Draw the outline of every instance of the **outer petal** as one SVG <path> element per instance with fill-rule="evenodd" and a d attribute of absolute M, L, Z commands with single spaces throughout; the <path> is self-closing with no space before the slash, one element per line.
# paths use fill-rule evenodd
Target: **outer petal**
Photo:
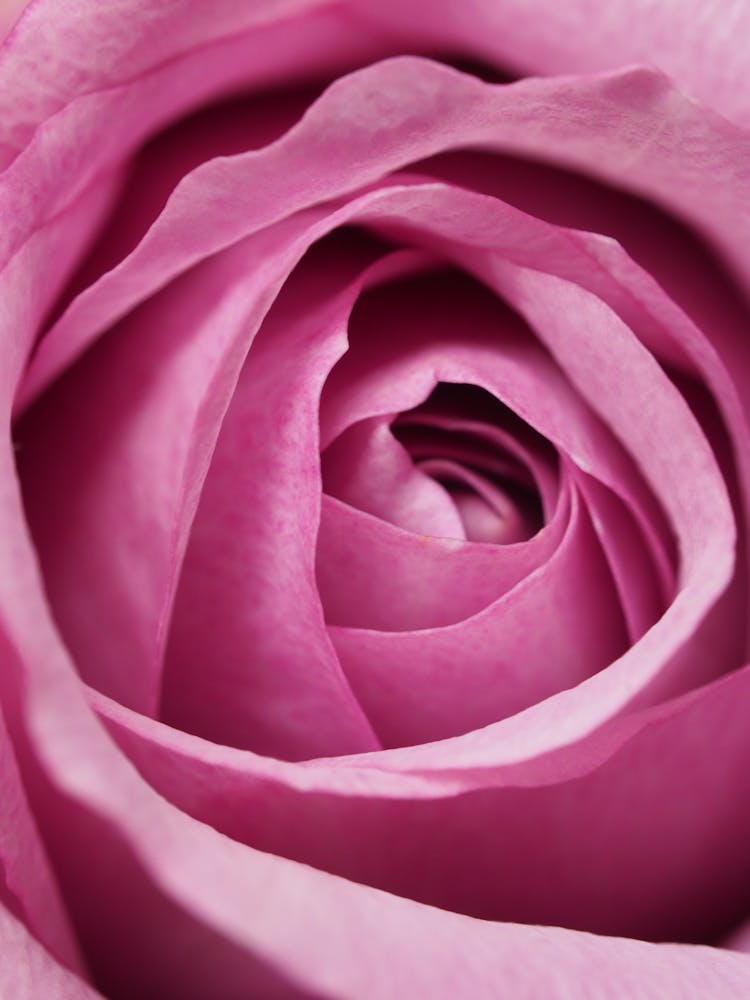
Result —
<path fill-rule="evenodd" d="M 265 288 L 273 278 L 262 265 L 285 240 L 273 239 L 211 259 L 138 309 L 47 394 L 16 432 L 28 516 L 42 554 L 50 598 L 85 679 L 142 711 L 156 711 L 164 642 L 178 572 L 201 485 L 220 422 L 250 344 L 269 303 Z"/>
<path fill-rule="evenodd" d="M 415 160 L 453 147 L 472 146 L 549 158 L 552 149 L 556 162 L 617 183 L 650 197 L 694 223 L 718 245 L 742 279 L 750 284 L 745 247 L 750 226 L 750 136 L 685 98 L 661 75 L 649 70 L 634 70 L 591 79 L 529 80 L 498 88 L 425 60 L 403 58 L 379 63 L 337 81 L 282 139 L 261 150 L 204 164 L 178 184 L 163 213 L 137 248 L 125 261 L 80 295 L 45 338 L 30 374 L 25 396 L 33 394 L 110 324 L 172 277 L 204 257 L 300 208 L 349 192 Z M 15 206 L 13 218 L 27 215 L 21 236 L 47 212 L 29 204 L 8 177 L 0 194 Z"/>
<path fill-rule="evenodd" d="M 746 913 L 750 874 L 745 848 L 750 831 L 750 806 L 738 792 L 750 763 L 750 736 L 744 722 L 750 667 L 678 700 L 609 724 L 601 735 L 580 742 L 581 768 L 571 774 L 561 765 L 551 782 L 535 783 L 531 766 L 503 774 L 479 767 L 426 783 L 414 775 L 389 776 L 373 768 L 283 764 L 201 741 L 134 714 L 97 696 L 95 704 L 116 740 L 153 787 L 184 810 L 238 840 L 406 896 L 483 917 L 584 927 L 607 933 L 646 934 L 662 940 L 677 937 L 715 940 Z"/>
<path fill-rule="evenodd" d="M 238 971 L 270 996 L 268 968 L 301 991 L 341 996 L 388 997 L 405 984 L 412 995 L 492 996 L 500 982 L 507 982 L 516 996 L 554 995 L 581 979 L 581 963 L 593 960 L 586 936 L 477 922 L 384 894 L 245 847 L 177 811 L 141 780 L 95 724 L 80 699 L 81 688 L 47 618 L 11 477 L 2 475 L 0 544 L 3 628 L 22 654 L 24 691 L 12 673 L 3 674 L 4 704 L 20 706 L 12 727 L 42 767 L 39 779 L 30 783 L 36 811 L 59 832 L 54 841 L 55 859 L 79 928 L 103 984 L 142 993 L 158 986 L 160 974 L 172 972 L 183 997 L 235 996 Z M 655 983 L 657 996 L 670 985 L 718 996 L 741 996 L 750 972 L 744 959 L 728 953 L 599 941 L 593 968 L 604 970 L 607 984 L 621 978 L 626 987 Z M 102 900 L 127 900 L 116 912 L 107 906 L 108 922 L 103 927 Z M 114 927 L 118 948 L 110 949 Z"/>
<path fill-rule="evenodd" d="M 177 116 L 219 96 L 256 86 L 289 82 L 364 61 L 385 50 L 381 31 L 371 24 L 366 32 L 343 4 L 322 0 L 263 0 L 248 6 L 228 0 L 220 0 L 209 9 L 194 0 L 165 0 L 157 5 L 131 0 L 115 0 L 104 9 L 93 0 L 73 0 L 63 6 L 52 0 L 33 0 L 0 50 L 0 163 L 5 164 L 29 144 L 30 160 L 37 165 L 35 195 L 42 200 L 54 190 L 69 195 L 114 159 L 121 159 L 151 132 Z M 61 155 L 72 157 L 70 175 L 48 172 L 37 155 L 44 146 L 56 149 L 58 167 Z M 117 128 L 102 127 L 116 116 Z"/>
<path fill-rule="evenodd" d="M 749 967 L 746 958 L 716 950 L 603 939 L 567 931 L 480 922 L 402 899 L 240 845 L 175 811 L 136 778 L 91 723 L 62 671 L 53 692 L 49 670 L 33 670 L 38 730 L 32 734 L 33 744 L 56 788 L 37 788 L 40 807 L 59 830 L 76 829 L 75 841 L 58 842 L 57 857 L 102 984 L 110 995 L 159 991 L 160 975 L 173 974 L 166 982 L 188 1000 L 204 996 L 237 997 L 237 981 L 262 996 L 322 995 L 382 999 L 401 992 L 438 997 L 511 995 L 531 998 L 580 993 L 581 981 L 591 984 L 591 997 L 611 992 L 612 984 L 633 995 L 741 997 L 748 986 Z M 101 900 L 122 899 L 128 904 L 113 912 L 103 927 Z M 114 952 L 105 946 L 114 931 L 118 944 Z"/>
<path fill-rule="evenodd" d="M 469 0 L 458 5 L 448 0 L 420 0 L 406 4 L 391 0 L 375 5 L 355 0 L 364 15 L 400 31 L 417 46 L 431 45 L 440 50 L 467 53 L 523 74 L 547 75 L 597 72 L 636 62 L 652 64 L 670 74 L 685 91 L 724 114 L 744 124 L 750 123 L 750 96 L 747 85 L 750 60 L 744 40 L 750 36 L 750 9 L 745 3 L 726 0 L 693 0 L 689 4 L 674 0 L 610 0 L 605 4 L 583 0 L 561 3 L 551 0 Z"/>

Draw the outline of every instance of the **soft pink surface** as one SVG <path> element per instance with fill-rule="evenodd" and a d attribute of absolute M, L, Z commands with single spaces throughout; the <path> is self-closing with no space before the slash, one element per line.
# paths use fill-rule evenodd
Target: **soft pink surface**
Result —
<path fill-rule="evenodd" d="M 541 75 L 596 72 L 627 63 L 654 64 L 670 74 L 686 92 L 747 126 L 750 121 L 750 98 L 746 84 L 750 60 L 746 46 L 737 44 L 737 39 L 750 36 L 750 9 L 743 3 L 709 0 L 616 0 L 600 3 L 589 0 L 502 0 L 467 0 L 458 5 L 448 0 L 419 0 L 405 4 L 394 0 L 371 4 L 364 0 L 355 0 L 359 9 L 376 23 L 400 28 L 416 45 L 424 45 L 426 39 L 439 48 L 454 52 L 467 52 L 524 74 Z"/>
<path fill-rule="evenodd" d="M 536 217 L 534 181 L 486 173 L 464 151 L 537 156 L 648 197 L 693 225 L 747 291 L 750 194 L 746 49 L 735 41 L 750 29 L 743 6 L 513 3 L 411 4 L 280 0 L 251 4 L 32 2 L 0 53 L 2 320 L 1 412 L 24 414 L 0 448 L 0 817 L 0 992 L 19 997 L 91 997 L 77 943 L 109 996 L 552 997 L 556 996 L 741 997 L 750 993 L 749 960 L 728 950 L 590 935 L 719 940 L 746 948 L 749 732 L 744 519 L 750 494 L 749 375 L 743 313 L 716 303 L 714 278 L 692 280 L 696 258 L 657 218 L 658 276 L 650 272 L 647 242 L 616 205 L 595 236 L 597 194 L 549 186 Z M 486 504 L 466 509 L 429 475 L 457 474 L 451 454 L 417 468 L 390 428 L 397 415 L 423 405 L 439 383 L 465 383 L 493 393 L 555 449 L 555 468 L 532 447 L 513 456 L 530 467 L 547 523 L 533 537 L 492 535 L 508 498 L 468 474 L 463 479 Z M 305 111 L 281 96 L 246 132 L 200 120 L 176 131 L 169 162 L 156 141 L 126 181 L 123 162 L 150 133 L 200 102 L 244 87 L 315 79 L 406 46 L 456 51 L 542 72 L 615 71 L 494 86 L 423 58 L 397 57 L 343 76 Z M 704 381 L 718 402 L 688 405 L 662 366 Z M 417 249 L 392 252 L 374 240 L 334 233 L 352 223 Z M 656 69 L 619 69 L 633 59 L 653 61 L 727 120 L 687 97 Z M 58 306 L 76 262 L 98 236 L 97 257 Z M 109 238 L 99 230 L 125 184 L 137 208 L 120 203 Z M 36 335 L 48 315 L 54 322 L 32 355 Z"/>
<path fill-rule="evenodd" d="M 52 957 L 29 932 L 27 928 L 0 904 L 0 991 L 3 996 L 17 1000 L 35 1000 L 40 997 L 58 1000 L 101 1000 L 101 995 L 77 976 L 56 962 Z"/>

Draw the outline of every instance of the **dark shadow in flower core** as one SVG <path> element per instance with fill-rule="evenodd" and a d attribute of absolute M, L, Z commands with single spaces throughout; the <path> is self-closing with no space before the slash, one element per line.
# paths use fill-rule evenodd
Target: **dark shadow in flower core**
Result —
<path fill-rule="evenodd" d="M 444 460 L 458 463 L 472 475 L 488 482 L 504 495 L 518 514 L 523 530 L 511 538 L 515 543 L 531 537 L 541 529 L 545 521 L 541 498 L 531 470 L 520 459 L 486 437 L 494 428 L 522 441 L 533 436 L 536 449 L 545 453 L 545 458 L 554 466 L 557 460 L 552 448 L 508 407 L 482 388 L 470 384 L 440 382 L 423 404 L 400 415 L 391 425 L 394 436 L 405 448 L 418 468 L 433 462 Z M 451 494 L 472 493 L 458 475 L 437 472 L 432 474 Z"/>

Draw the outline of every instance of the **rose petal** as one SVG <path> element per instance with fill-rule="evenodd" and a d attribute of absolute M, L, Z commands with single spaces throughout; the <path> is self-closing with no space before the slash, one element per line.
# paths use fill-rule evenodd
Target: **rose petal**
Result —
<path fill-rule="evenodd" d="M 104 983 L 121 974 L 135 989 L 159 983 L 159 972 L 180 972 L 171 979 L 186 997 L 204 995 L 209 977 L 213 996 L 227 995 L 239 966 L 225 963 L 235 941 L 247 957 L 241 971 L 258 976 L 257 961 L 269 962 L 306 990 L 370 996 L 389 995 L 395 982 L 413 984 L 417 993 L 456 995 L 452 974 L 460 954 L 461 984 L 469 983 L 474 996 L 517 966 L 520 943 L 530 933 L 534 944 L 529 955 L 540 953 L 541 942 L 558 933 L 493 925 L 437 911 L 246 848 L 177 812 L 133 774 L 81 708 L 79 686 L 45 618 L 32 575 L 15 576 L 24 602 L 3 601 L 7 622 L 24 648 L 31 742 L 53 784 L 35 788 L 36 805 L 50 819 L 57 816 L 57 830 L 76 828 L 74 842 L 56 841 L 56 857 L 66 885 L 78 887 L 69 896 Z M 689 985 L 714 991 L 739 987 L 748 971 L 744 960 L 731 954 L 670 947 L 656 950 L 660 961 L 673 955 L 668 974 L 672 983 L 685 973 L 679 961 L 690 962 Z M 108 938 L 114 922 L 122 928 L 116 952 L 107 952 L 95 943 L 102 927 L 101 900 L 126 899 L 129 906 L 109 910 Z M 564 949 L 555 964 L 546 959 L 541 969 L 521 964 L 530 984 L 539 983 L 539 976 L 567 968 Z M 170 966 L 176 943 L 172 933 L 186 933 L 192 947 L 179 949 L 180 966 Z M 185 919 L 168 920 L 164 903 L 170 896 L 184 908 Z M 200 936 L 201 923 L 220 932 L 226 943 L 222 949 L 208 929 Z M 12 496 L 4 492 L 3 517 L 13 516 Z M 633 943 L 639 954 L 651 954 L 649 946 Z M 570 976 L 580 976 L 574 951 Z M 303 903 L 314 899 L 315 920 Z M 350 934 L 356 948 L 341 940 L 341 933 Z M 562 931 L 563 939 L 590 941 Z M 613 955 L 624 955 L 619 941 Z"/>
<path fill-rule="evenodd" d="M 146 712 L 154 712 L 158 701 L 162 654 L 178 571 L 205 471 L 223 413 L 229 401 L 244 358 L 269 302 L 274 270 L 264 263 L 288 243 L 283 232 L 212 259 L 168 288 L 130 316 L 40 402 L 17 431 L 26 507 L 41 553 L 52 603 L 82 672 L 95 685 Z"/>
<path fill-rule="evenodd" d="M 547 265 L 536 261 L 532 265 L 586 287 L 609 305 L 667 369 L 672 377 L 680 377 L 679 388 L 686 393 L 685 373 L 692 382 L 704 382 L 715 398 L 722 417 L 706 422 L 706 406 L 702 404 L 699 419 L 705 428 L 723 422 L 729 433 L 742 496 L 736 505 L 741 546 L 745 549 L 742 507 L 750 511 L 750 434 L 748 430 L 748 402 L 750 398 L 750 354 L 744 349 L 748 307 L 717 261 L 689 230 L 640 200 L 577 175 L 541 164 L 494 155 L 457 153 L 433 159 L 420 167 L 439 177 L 490 194 L 493 200 L 485 203 L 484 212 L 505 228 L 509 221 L 496 199 L 504 199 L 559 226 L 596 230 L 620 241 L 586 232 L 557 229 L 558 238 L 568 241 L 567 254 L 557 256 L 547 244 Z M 483 213 L 464 203 L 465 218 L 481 222 Z M 730 460 L 722 465 L 731 492 L 735 475 Z M 456 235 L 461 239 L 469 228 L 462 219 Z M 711 439 L 720 456 L 726 451 L 725 445 Z M 695 391 L 687 391 L 690 405 L 694 407 Z M 527 233 L 532 233 L 534 223 L 527 218 Z M 488 235 L 487 246 L 498 242 Z M 420 228 L 430 224 L 422 218 Z"/>
<path fill-rule="evenodd" d="M 705 579 L 723 563 L 719 573 L 728 583 L 727 568 L 733 569 L 736 532 L 734 517 L 716 461 L 685 402 L 651 356 L 604 304 L 584 290 L 552 277 L 511 267 L 496 271 L 497 285 L 532 325 L 583 395 L 626 445 L 669 514 L 681 541 L 681 574 L 690 574 L 694 557 L 702 566 L 695 573 Z M 715 651 L 717 664 L 729 664 L 738 638 L 734 637 Z M 628 387 L 623 385 L 623 372 L 628 376 Z"/>
<path fill-rule="evenodd" d="M 407 451 L 390 432 L 390 418 L 363 420 L 349 427 L 327 446 L 322 457 L 323 487 L 327 493 L 350 505 L 413 533 L 463 540 L 465 534 L 459 513 L 446 490 L 437 482 L 414 465 Z"/>
<path fill-rule="evenodd" d="M 469 770 L 426 783 L 406 774 L 388 776 L 374 767 L 339 768 L 331 762 L 296 767 L 205 742 L 137 715 L 94 694 L 95 705 L 116 740 L 152 786 L 184 810 L 235 839 L 396 893 L 489 918 L 584 926 L 608 933 L 704 938 L 719 935 L 745 912 L 750 876 L 746 855 L 750 810 L 746 797 L 736 795 L 750 762 L 750 736 L 744 720 L 750 666 L 681 699 L 610 723 L 603 744 L 592 738 L 581 743 L 582 772 L 558 771 L 551 784 L 534 785 L 532 768 L 519 768 L 503 776 L 489 770 Z M 345 851 L 340 837 L 347 830 Z"/>
<path fill-rule="evenodd" d="M 750 920 L 743 923 L 740 927 L 735 929 L 723 942 L 724 947 L 737 951 L 750 954 Z"/>
<path fill-rule="evenodd" d="M 222 742 L 252 747 L 277 756 L 298 757 L 372 749 L 378 744 L 351 693 L 326 632 L 315 577 L 314 563 L 320 499 L 317 420 L 320 386 L 345 347 L 345 320 L 362 284 L 412 263 L 412 256 L 389 259 L 369 270 L 373 250 L 333 244 L 307 259 L 278 298 L 255 344 L 225 419 L 192 530 L 176 602 L 164 682 L 163 713 L 170 722 Z"/>
<path fill-rule="evenodd" d="M 458 511 L 468 539 L 484 543 L 507 544 L 524 541 L 531 533 L 523 514 L 512 500 L 504 491 L 482 475 L 474 472 L 461 462 L 445 457 L 421 459 L 418 468 L 437 482 L 447 481 L 450 486 L 449 493 Z"/>
<path fill-rule="evenodd" d="M 477 613 L 545 563 L 559 544 L 568 517 L 569 500 L 566 488 L 550 522 L 530 541 L 502 548 L 408 533 L 324 495 L 317 544 L 317 581 L 328 624 L 392 631 L 432 628 L 454 623 Z"/>
<path fill-rule="evenodd" d="M 583 720 L 596 716 L 595 705 L 601 719 L 612 710 L 605 698 L 590 698 L 583 692 L 580 696 L 585 699 L 576 713 L 568 706 L 562 707 L 567 701 L 578 698 L 578 692 L 568 692 L 559 707 L 563 714 L 558 716 L 558 705 L 538 706 L 533 715 L 539 717 L 540 729 L 535 730 L 526 716 L 521 720 L 507 720 L 499 726 L 508 733 L 509 742 L 502 754 L 511 753 L 506 762 L 522 758 L 527 751 L 520 748 L 530 747 L 535 739 L 541 739 L 540 745 L 554 746 L 565 732 L 575 733 L 591 724 Z M 380 218 L 399 218 L 407 211 L 411 219 L 415 214 L 421 201 L 425 208 L 424 214 L 435 222 L 433 205 L 439 205 L 446 196 L 438 186 L 419 193 L 416 188 L 392 189 L 363 196 L 360 201 L 336 212 L 326 220 L 325 225 L 319 224 L 319 232 L 352 217 L 358 211 L 367 214 L 370 220 L 378 219 L 378 212 L 372 209 L 379 202 L 384 213 Z M 655 641 L 651 640 L 650 652 L 644 661 L 645 669 L 654 669 L 650 665 L 664 659 L 664 648 L 678 648 L 682 637 L 693 628 L 692 619 L 688 616 L 682 618 L 682 623 L 675 628 L 665 625 Z M 444 749 L 459 766 L 466 765 L 467 759 L 463 756 L 471 753 L 474 746 L 481 760 L 487 753 L 481 748 L 485 738 L 477 733 L 463 738 L 460 751 L 453 743 L 446 744 L 438 751 L 425 748 L 426 760 L 436 761 L 442 758 Z M 610 697 L 621 698 L 628 690 L 635 691 L 639 682 L 637 673 L 630 668 L 625 686 L 622 681 L 615 682 L 614 677 L 620 676 L 620 671 L 607 671 L 606 685 L 613 683 Z M 388 754 L 386 767 L 394 766 L 400 760 L 400 766 L 410 767 L 417 751 L 413 749 L 409 751 L 395 751 Z M 486 734 L 492 741 L 492 755 L 497 763 L 500 747 L 496 734 Z M 676 626 L 682 611 L 676 611 L 666 618 L 668 622 Z M 619 469 L 612 481 L 621 486 L 624 477 L 624 469 Z M 509 228 L 506 236 L 516 245 L 518 234 Z M 496 239 L 499 230 L 493 224 Z M 664 645 L 668 635 L 669 647 Z M 548 710 L 551 715 L 545 720 Z M 598 679 L 597 684 L 606 683 Z M 518 214 L 514 218 L 522 220 Z"/>
<path fill-rule="evenodd" d="M 64 9 L 49 0 L 34 0 L 0 50 L 0 145 L 3 167 L 20 151 L 26 151 L 25 168 L 39 180 L 34 191 L 36 203 L 73 195 L 116 160 L 123 160 L 145 137 L 175 117 L 221 95 L 280 81 L 289 82 L 320 72 L 340 72 L 343 67 L 365 61 L 391 48 L 374 25 L 365 32 L 344 6 L 313 0 L 264 0 L 247 9 L 228 0 L 216 2 L 210 12 L 192 0 L 172 0 L 156 9 L 146 3 L 118 0 L 104 10 L 91 0 L 75 0 Z M 45 156 L 59 165 L 66 157 L 67 170 L 55 175 L 44 163 Z M 116 118 L 119 128 L 101 127 Z"/>
<path fill-rule="evenodd" d="M 549 0 L 506 0 L 501 4 L 488 0 L 470 0 L 461 4 L 424 0 L 403 4 L 389 0 L 376 6 L 358 0 L 359 9 L 374 24 L 387 25 L 393 31 L 402 31 L 412 45 L 430 44 L 439 50 L 468 53 L 527 75 L 588 74 L 636 62 L 656 65 L 675 79 L 687 92 L 743 124 L 750 124 L 750 103 L 747 92 L 747 63 L 745 47 L 736 45 L 736 39 L 750 37 L 750 13 L 744 5 L 712 0 L 695 0 L 689 5 L 656 3 L 645 0 L 612 0 L 602 7 L 579 0 L 562 4 Z"/>
<path fill-rule="evenodd" d="M 26 385 L 26 399 L 120 315 L 197 260 L 307 205 L 351 191 L 417 159 L 457 146 L 482 146 L 547 157 L 553 148 L 558 162 L 616 182 L 654 198 L 696 224 L 717 242 L 740 275 L 745 267 L 744 244 L 750 221 L 738 206 L 750 203 L 749 180 L 743 172 L 749 138 L 741 131 L 682 97 L 663 76 L 649 70 L 631 70 L 600 77 L 546 81 L 532 78 L 509 86 L 492 86 L 429 61 L 403 57 L 379 63 L 338 80 L 283 138 L 265 149 L 205 164 L 180 182 L 162 214 L 136 250 L 125 261 L 80 295 L 45 339 Z M 6 182 L 7 197 L 18 203 L 19 193 Z M 643 154 L 658 141 L 659 156 Z M 137 292 L 128 275 L 137 272 Z M 722 186 L 711 183 L 714 176 L 723 176 Z M 682 155 L 687 143 L 693 155 Z"/>
<path fill-rule="evenodd" d="M 557 551 L 537 570 L 485 610 L 455 625 L 423 631 L 384 632 L 329 626 L 329 631 L 343 668 L 359 700 L 385 746 L 403 746 L 439 740 L 498 721 L 582 680 L 617 657 L 626 645 L 624 625 L 609 573 L 577 494 L 573 494 L 570 523 Z"/>
<path fill-rule="evenodd" d="M 589 511 L 594 528 L 611 570 L 628 628 L 630 643 L 635 643 L 657 619 L 664 610 L 672 596 L 664 590 L 650 550 L 636 522 L 626 507 L 613 492 L 605 488 L 594 478 L 575 469 L 573 476 Z"/>
<path fill-rule="evenodd" d="M 55 961 L 33 935 L 0 904 L 0 994 L 14 1000 L 36 1000 L 42 996 L 51 1000 L 101 1000 L 101 995 L 76 975 Z"/>
<path fill-rule="evenodd" d="M 666 563 L 663 515 L 621 446 L 594 417 L 523 323 L 498 299 L 460 273 L 445 273 L 383 288 L 363 299 L 350 330 L 350 348 L 327 379 L 321 401 L 321 441 L 324 447 L 352 423 L 375 416 L 408 410 L 425 401 L 439 381 L 482 386 L 581 468 L 594 475 L 626 501 L 647 535 L 665 583 L 669 573 Z M 387 219 L 392 211 L 419 222 L 423 211 L 437 225 L 458 221 L 450 190 L 415 187 L 400 191 L 383 192 L 378 200 L 364 203 L 366 220 L 379 221 L 381 209 Z M 476 268 L 478 259 L 464 247 L 451 248 L 460 264 Z M 482 252 L 485 271 L 496 257 Z M 468 216 L 466 221 L 471 228 L 475 218 Z"/>
<path fill-rule="evenodd" d="M 441 438 L 441 450 L 455 458 L 463 454 L 465 461 L 479 465 L 500 476 L 509 474 L 501 467 L 504 461 L 513 460 L 530 473 L 533 485 L 539 492 L 544 519 L 551 518 L 557 505 L 559 488 L 554 449 L 528 426 L 508 412 L 503 415 L 506 421 L 511 418 L 511 427 L 503 427 L 491 422 L 422 410 L 415 414 L 404 414 L 398 418 L 398 426 L 403 434 L 406 427 L 412 453 L 415 445 L 415 432 L 431 428 L 438 432 L 448 432 L 449 438 Z M 458 438 L 454 451 L 447 451 L 453 434 Z"/>
<path fill-rule="evenodd" d="M 0 826 L 0 898 L 6 897 L 6 903 L 22 915 L 37 940 L 41 942 L 62 961 L 83 975 L 84 968 L 35 819 L 30 809 L 22 778 L 19 772 L 13 746 L 0 713 L 0 799 L 4 821 Z M 2 669 L 13 670 L 9 655 Z M 0 904 L 0 920 L 5 911 Z M 3 972 L 0 968 L 0 985 Z M 8 996 L 18 995 L 8 992 Z"/>

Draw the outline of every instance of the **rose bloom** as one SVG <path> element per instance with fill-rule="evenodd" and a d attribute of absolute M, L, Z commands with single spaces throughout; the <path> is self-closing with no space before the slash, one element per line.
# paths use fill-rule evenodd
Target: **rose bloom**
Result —
<path fill-rule="evenodd" d="M 0 991 L 2 998 L 527 998 L 750 997 L 750 769 L 748 593 L 750 486 L 750 3 L 676 0 L 378 0 L 34 0 L 2 7 L 0 66 L 0 396 L 5 417 L 0 473 Z"/>

